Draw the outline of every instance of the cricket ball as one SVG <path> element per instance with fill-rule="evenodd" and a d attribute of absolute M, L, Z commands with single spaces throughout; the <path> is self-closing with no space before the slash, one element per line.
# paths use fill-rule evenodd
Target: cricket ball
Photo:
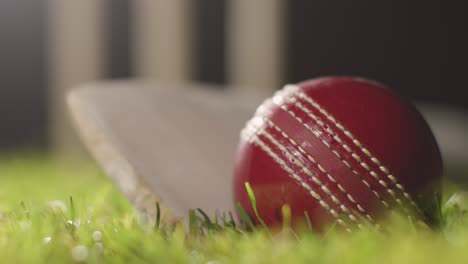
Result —
<path fill-rule="evenodd" d="M 297 225 L 309 221 L 315 230 L 322 230 L 329 225 L 336 224 L 349 232 L 363 227 L 363 223 L 377 224 L 387 212 L 397 212 L 420 222 L 434 224 L 437 205 L 435 197 L 442 174 L 442 160 L 436 141 L 428 125 L 419 112 L 409 103 L 381 84 L 365 79 L 349 77 L 327 77 L 307 81 L 294 85 L 287 85 L 262 104 L 242 131 L 235 163 L 234 180 L 234 201 L 242 206 L 255 222 L 260 223 L 253 208 L 253 204 L 246 190 L 245 183 L 249 183 L 255 195 L 258 215 L 269 227 L 283 223 L 282 206 L 290 206 L 292 224 Z"/>

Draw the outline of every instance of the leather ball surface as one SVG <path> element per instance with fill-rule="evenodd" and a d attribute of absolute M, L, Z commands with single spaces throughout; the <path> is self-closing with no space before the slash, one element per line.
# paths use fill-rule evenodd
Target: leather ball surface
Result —
<path fill-rule="evenodd" d="M 245 187 L 247 181 L 255 193 L 258 212 L 267 225 L 272 226 L 283 223 L 281 207 L 287 204 L 291 209 L 293 225 L 297 225 L 304 221 L 306 213 L 316 231 L 334 223 L 349 231 L 360 228 L 364 222 L 375 224 L 389 211 L 397 211 L 406 216 L 432 224 L 435 218 L 435 193 L 438 189 L 442 171 L 442 163 L 439 150 L 433 135 L 426 122 L 414 107 L 387 88 L 375 82 L 359 78 L 343 77 L 326 77 L 307 81 L 294 85 L 287 85 L 262 104 L 242 132 L 235 163 L 234 180 L 234 202 L 239 203 L 258 223 Z"/>

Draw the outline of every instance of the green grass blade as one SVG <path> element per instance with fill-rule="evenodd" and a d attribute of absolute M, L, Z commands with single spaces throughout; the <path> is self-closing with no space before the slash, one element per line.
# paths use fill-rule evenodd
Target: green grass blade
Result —
<path fill-rule="evenodd" d="M 255 225 L 253 222 L 251 218 L 243 207 L 240 203 L 236 203 L 237 210 L 240 217 L 241 223 L 245 225 L 244 228 L 245 229 L 249 229 L 247 230 L 251 231 L 255 229 Z"/>
<path fill-rule="evenodd" d="M 232 212 L 229 212 L 229 223 L 231 226 L 231 227 L 235 229 L 236 227 L 236 223 L 233 216 Z"/>
<path fill-rule="evenodd" d="M 307 211 L 304 211 L 304 214 L 307 226 L 309 231 L 312 232 L 313 232 L 313 230 L 311 222 L 309 215 Z"/>
<path fill-rule="evenodd" d="M 154 229 L 159 231 L 160 229 L 161 212 L 159 202 L 156 202 L 156 217 L 155 222 Z"/>
<path fill-rule="evenodd" d="M 196 235 L 197 232 L 198 218 L 195 212 L 195 210 L 191 209 L 189 211 L 189 234 L 192 235 Z"/>
<path fill-rule="evenodd" d="M 269 228 L 259 214 L 257 209 L 256 198 L 254 193 L 249 183 L 247 182 L 246 181 L 245 186 L 246 189 L 252 205 L 255 215 L 260 223 L 268 234 L 271 235 L 271 232 Z"/>
<path fill-rule="evenodd" d="M 70 210 L 70 215 L 71 221 L 75 221 L 76 215 L 76 211 L 74 201 L 72 196 L 69 196 Z"/>
<path fill-rule="evenodd" d="M 207 230 L 212 230 L 217 228 L 215 226 L 209 217 L 202 209 L 198 208 L 196 210 L 202 215 L 203 219 L 202 225 L 206 227 L 204 228 L 207 228 Z"/>
<path fill-rule="evenodd" d="M 287 204 L 286 204 L 282 206 L 281 211 L 282 212 L 283 230 L 290 230 L 292 227 L 292 222 L 291 209 L 289 205 Z"/>

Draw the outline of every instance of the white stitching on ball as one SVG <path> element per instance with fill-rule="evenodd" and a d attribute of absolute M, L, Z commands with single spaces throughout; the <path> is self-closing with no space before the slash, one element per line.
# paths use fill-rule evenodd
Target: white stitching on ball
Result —
<path fill-rule="evenodd" d="M 378 165 L 381 171 L 386 174 L 386 177 L 390 179 L 392 182 L 397 183 L 396 178 L 392 176 L 387 168 L 381 164 L 381 163 L 377 158 L 373 156 L 369 150 L 363 147 L 363 146 L 354 136 L 351 132 L 345 129 L 343 125 L 342 125 L 331 115 L 316 102 L 311 98 L 302 92 L 298 92 L 299 96 L 309 103 L 319 111 L 326 117 L 331 121 L 351 139 L 355 145 L 361 149 L 371 160 L 373 162 Z M 410 203 L 417 211 L 417 212 L 421 213 L 420 208 L 416 204 L 409 194 L 405 190 L 401 184 L 396 186 L 403 194 L 407 198 Z"/>

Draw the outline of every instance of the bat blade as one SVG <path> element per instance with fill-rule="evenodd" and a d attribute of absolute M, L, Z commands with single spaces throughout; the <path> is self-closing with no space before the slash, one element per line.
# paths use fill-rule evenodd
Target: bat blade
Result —
<path fill-rule="evenodd" d="M 200 208 L 210 215 L 219 212 L 235 211 L 232 199 L 231 176 L 233 168 L 234 157 L 240 131 L 261 101 L 259 97 L 238 95 L 234 93 L 208 87 L 189 85 L 123 81 L 89 84 L 76 89 L 68 96 L 68 102 L 71 113 L 82 139 L 94 157 L 137 208 L 153 216 L 156 202 L 160 203 L 165 220 L 170 221 L 186 216 L 190 208 Z"/>

